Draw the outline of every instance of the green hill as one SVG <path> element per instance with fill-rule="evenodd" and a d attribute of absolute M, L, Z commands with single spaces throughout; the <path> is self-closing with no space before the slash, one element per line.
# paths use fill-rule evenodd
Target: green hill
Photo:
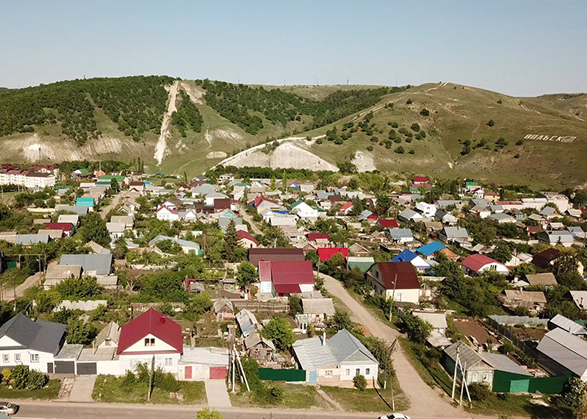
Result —
<path fill-rule="evenodd" d="M 536 98 L 515 98 L 480 89 L 446 83 L 397 88 L 374 86 L 247 86 L 207 80 L 183 81 L 163 75 L 67 81 L 23 89 L 0 90 L 0 151 L 3 162 L 53 162 L 78 159 L 143 158 L 148 170 L 194 175 L 219 162 L 225 157 L 257 144 L 288 136 L 305 137 L 326 136 L 314 142 L 298 141 L 298 146 L 333 164 L 349 160 L 363 170 L 375 169 L 409 173 L 421 173 L 442 177 L 464 176 L 503 183 L 524 183 L 542 187 L 582 186 L 587 172 L 582 157 L 587 155 L 587 95 L 547 95 Z M 246 164 L 266 164 L 264 159 L 245 159 Z M 270 156 L 277 144 L 265 148 L 263 152 Z M 162 161 L 158 167 L 154 156 L 157 148 Z"/>

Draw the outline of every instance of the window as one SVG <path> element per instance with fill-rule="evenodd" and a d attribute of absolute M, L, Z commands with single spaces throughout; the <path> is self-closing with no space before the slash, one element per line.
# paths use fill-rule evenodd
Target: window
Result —
<path fill-rule="evenodd" d="M 365 375 L 370 375 L 370 368 L 366 368 L 365 373 Z"/>
<path fill-rule="evenodd" d="M 17 353 L 15 354 L 14 355 L 14 359 L 16 363 L 22 362 L 21 361 L 21 354 Z"/>
<path fill-rule="evenodd" d="M 38 363 L 39 361 L 39 354 L 31 354 L 30 357 L 30 362 L 33 363 Z"/>
<path fill-rule="evenodd" d="M 360 373 L 360 368 L 357 368 L 355 374 L 355 375 L 359 375 Z"/>
<path fill-rule="evenodd" d="M 486 382 L 487 382 L 489 377 L 488 374 L 489 373 L 483 373 L 483 381 Z"/>
<path fill-rule="evenodd" d="M 163 364 L 167 367 L 172 366 L 173 364 L 173 359 L 171 358 L 165 358 L 165 364 Z"/>
<path fill-rule="evenodd" d="M 155 339 L 153 338 L 145 338 L 144 341 L 144 343 L 146 347 L 151 346 L 155 346 Z"/>
<path fill-rule="evenodd" d="M 3 363 L 9 363 L 9 356 L 8 354 L 4 354 L 3 357 Z"/>
<path fill-rule="evenodd" d="M 477 382 L 478 378 L 477 373 L 472 373 L 471 376 L 471 382 Z"/>
<path fill-rule="evenodd" d="M 346 375 L 349 376 L 350 376 L 350 369 L 346 369 Z"/>
<path fill-rule="evenodd" d="M 332 377 L 332 370 L 326 370 L 325 373 L 325 377 Z"/>

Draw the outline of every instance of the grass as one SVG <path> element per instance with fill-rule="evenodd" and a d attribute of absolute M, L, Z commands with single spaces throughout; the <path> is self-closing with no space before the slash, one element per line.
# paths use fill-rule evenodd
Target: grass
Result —
<path fill-rule="evenodd" d="M 552 406 L 541 406 L 530 403 L 531 396 L 527 395 L 517 395 L 509 394 L 504 398 L 500 398 L 495 394 L 491 394 L 488 398 L 483 401 L 473 401 L 473 407 L 467 410 L 473 413 L 487 415 L 492 414 L 496 414 L 504 416 L 530 416 L 534 418 L 559 418 L 572 417 L 571 410 Z"/>
<path fill-rule="evenodd" d="M 392 404 L 391 392 L 389 388 L 385 390 L 381 389 L 367 389 L 361 392 L 356 389 L 352 388 L 326 387 L 322 386 L 321 389 L 329 396 L 342 406 L 345 412 L 380 412 L 391 411 L 393 406 L 395 411 L 404 411 L 408 409 L 410 404 L 409 401 L 402 392 L 396 379 L 394 378 L 393 382 L 394 398 L 394 404 Z"/>
<path fill-rule="evenodd" d="M 313 386 L 309 386 L 283 383 L 278 385 L 284 388 L 284 393 L 283 401 L 275 405 L 271 405 L 271 407 L 291 409 L 308 409 L 313 408 L 328 409 L 330 406 L 317 392 Z M 267 404 L 259 404 L 252 400 L 249 393 L 240 392 L 242 393 L 230 393 L 232 405 L 236 407 L 267 407 Z"/>
<path fill-rule="evenodd" d="M 117 403 L 147 403 L 147 397 L 148 385 L 137 382 L 131 385 L 124 384 L 124 377 L 116 377 L 109 375 L 98 375 L 91 398 L 98 402 Z M 193 405 L 204 404 L 206 401 L 206 395 L 204 383 L 195 381 L 182 381 L 179 394 L 183 395 L 183 401 L 181 402 L 176 398 L 170 397 L 170 393 L 157 388 L 153 390 L 150 403 L 157 404 L 180 404 Z"/>
<path fill-rule="evenodd" d="M 61 385 L 60 380 L 56 379 L 52 379 L 45 387 L 37 390 L 22 390 L 10 389 L 5 386 L 4 385 L 0 386 L 0 399 L 40 399 L 44 400 L 55 399 L 57 398 Z"/>
<path fill-rule="evenodd" d="M 399 340 L 403 350 L 407 357 L 422 379 L 431 387 L 439 387 L 450 396 L 452 389 L 452 381 L 448 375 L 437 361 L 431 362 L 431 366 L 427 368 L 420 360 L 416 354 L 414 343 L 405 338 L 400 337 Z"/>

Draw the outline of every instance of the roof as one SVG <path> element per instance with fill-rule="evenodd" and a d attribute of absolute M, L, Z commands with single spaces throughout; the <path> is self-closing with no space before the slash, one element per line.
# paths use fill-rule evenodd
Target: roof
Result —
<path fill-rule="evenodd" d="M 443 312 L 438 312 L 422 310 L 413 310 L 411 314 L 418 317 L 423 320 L 428 322 L 432 325 L 434 329 L 445 329 L 448 327 L 446 318 L 446 314 Z"/>
<path fill-rule="evenodd" d="M 74 265 L 64 265 L 48 264 L 46 274 L 45 276 L 46 280 L 59 279 L 63 279 L 71 277 L 80 278 L 81 274 L 82 267 Z"/>
<path fill-rule="evenodd" d="M 66 325 L 57 323 L 39 320 L 35 322 L 21 313 L 19 313 L 0 327 L 0 337 L 7 336 L 11 339 L 19 343 L 22 347 L 56 355 L 59 351 L 61 347 L 63 337 L 65 333 Z"/>
<path fill-rule="evenodd" d="M 510 373 L 520 375 L 529 376 L 533 376 L 527 370 L 523 368 L 505 355 L 483 352 L 481 356 L 485 362 L 491 366 L 496 370 Z"/>
<path fill-rule="evenodd" d="M 250 311 L 246 309 L 243 309 L 237 313 L 235 317 L 236 321 L 239 325 L 243 336 L 246 337 L 252 333 L 256 331 L 256 328 L 258 324 L 257 320 L 254 314 Z"/>
<path fill-rule="evenodd" d="M 232 302 L 232 301 L 227 298 L 219 298 L 214 302 L 213 306 L 214 312 L 218 313 L 224 306 L 228 307 L 230 311 L 234 312 L 234 306 Z"/>
<path fill-rule="evenodd" d="M 121 327 L 115 322 L 111 321 L 105 328 L 100 331 L 95 340 L 95 346 L 97 347 L 103 343 L 108 340 L 113 342 L 118 346 L 121 331 Z"/>
<path fill-rule="evenodd" d="M 462 227 L 445 227 L 444 230 L 444 234 L 446 235 L 447 239 L 464 238 L 469 238 L 468 233 L 466 229 Z"/>
<path fill-rule="evenodd" d="M 252 333 L 244 339 L 244 344 L 246 349 L 249 349 L 259 344 L 260 343 L 262 343 L 266 345 L 275 351 L 275 347 L 272 341 L 266 339 L 256 332 L 257 333 Z"/>
<path fill-rule="evenodd" d="M 414 259 L 418 257 L 416 254 L 408 249 L 405 249 L 393 258 L 392 257 L 391 262 L 410 262 Z"/>
<path fill-rule="evenodd" d="M 411 219 L 414 217 L 419 219 L 423 218 L 422 215 L 417 212 L 413 210 L 408 208 L 398 214 L 398 218 L 399 217 L 410 220 Z"/>
<path fill-rule="evenodd" d="M 483 357 L 462 341 L 458 341 L 443 350 L 453 361 L 456 361 L 457 354 L 458 352 L 459 360 L 462 365 L 467 365 L 467 369 L 475 366 L 482 362 L 483 362 Z"/>
<path fill-rule="evenodd" d="M 205 347 L 191 347 L 184 344 L 182 356 L 180 360 L 180 364 L 202 364 L 212 366 L 229 366 L 229 353 L 227 348 Z"/>
<path fill-rule="evenodd" d="M 552 260 L 556 259 L 560 255 L 560 251 L 554 248 L 549 248 L 539 253 L 535 254 L 533 260 L 532 258 L 532 263 L 537 266 L 543 268 L 547 268 Z"/>
<path fill-rule="evenodd" d="M 269 261 L 304 261 L 304 254 L 303 249 L 293 248 L 251 248 L 249 251 L 249 261 L 257 267 L 258 267 L 260 260 Z"/>
<path fill-rule="evenodd" d="M 330 239 L 329 234 L 325 233 L 308 233 L 307 238 L 310 241 L 322 240 L 326 240 L 330 241 Z"/>
<path fill-rule="evenodd" d="M 335 255 L 340 253 L 341 254 L 346 258 L 348 257 L 348 248 L 318 248 L 317 251 L 319 258 L 322 262 L 326 261 L 330 259 Z"/>
<path fill-rule="evenodd" d="M 330 339 L 323 344 L 323 337 L 318 336 L 308 339 L 298 340 L 292 346 L 295 355 L 299 362 L 302 369 L 309 370 L 315 370 L 326 367 L 335 366 L 340 364 L 346 361 L 350 362 L 357 361 L 367 361 L 378 364 L 376 359 L 359 340 L 345 329 L 343 329 Z"/>
<path fill-rule="evenodd" d="M 381 273 L 382 279 L 386 289 L 394 289 L 394 282 L 397 276 L 397 280 L 395 284 L 395 289 L 420 289 L 420 283 L 414 267 L 410 262 L 380 262 L 375 265 L 377 265 Z"/>
<path fill-rule="evenodd" d="M 556 328 L 545 335 L 538 345 L 537 350 L 580 377 L 584 375 L 587 370 L 587 341 L 573 335 L 560 328 Z"/>
<path fill-rule="evenodd" d="M 373 257 L 363 257 L 351 256 L 347 258 L 347 264 L 350 270 L 356 267 L 360 269 L 364 274 L 375 262 Z"/>
<path fill-rule="evenodd" d="M 112 261 L 112 254 L 86 254 L 82 255 L 61 255 L 60 265 L 77 265 L 81 266 L 85 272 L 94 271 L 99 275 L 107 275 L 111 273 Z"/>
<path fill-rule="evenodd" d="M 181 354 L 183 350 L 182 329 L 180 325 L 154 309 L 151 308 L 121 328 L 120 337 L 117 354 L 121 354 L 127 349 L 148 335 L 152 335 L 171 346 Z"/>
<path fill-rule="evenodd" d="M 274 287 L 277 293 L 299 293 L 300 291 L 299 284 L 314 284 L 315 282 L 311 261 L 273 261 L 275 262 L 270 262 L 271 278 Z"/>
<path fill-rule="evenodd" d="M 392 237 L 393 238 L 397 240 L 403 238 L 413 238 L 412 231 L 409 229 L 394 228 L 389 230 Z"/>
<path fill-rule="evenodd" d="M 449 248 L 448 247 L 442 248 L 444 249 L 439 250 L 439 253 L 442 253 L 445 257 L 450 258 L 458 258 L 458 255 Z"/>
<path fill-rule="evenodd" d="M 378 221 L 379 225 L 385 228 L 398 228 L 399 226 L 397 220 L 393 219 L 379 219 Z"/>
<path fill-rule="evenodd" d="M 475 272 L 477 272 L 485 266 L 489 264 L 500 264 L 497 261 L 485 255 L 479 254 L 474 254 L 465 258 L 461 263 L 465 267 Z"/>
<path fill-rule="evenodd" d="M 170 240 L 173 242 L 178 244 L 183 247 L 187 247 L 199 250 L 200 249 L 200 245 L 196 242 L 194 242 L 186 240 L 162 235 L 158 235 L 148 243 L 150 247 L 161 241 Z"/>
<path fill-rule="evenodd" d="M 529 302 L 535 304 L 546 304 L 547 302 L 544 292 L 540 291 L 532 291 L 510 290 L 505 289 L 504 292 L 507 299 L 514 301 L 525 302 Z"/>
<path fill-rule="evenodd" d="M 426 256 L 429 256 L 446 247 L 445 245 L 436 241 L 433 241 L 429 243 L 416 249 L 417 252 Z"/>
<path fill-rule="evenodd" d="M 49 234 L 17 234 L 16 239 L 16 244 L 20 244 L 26 246 L 39 243 L 49 243 Z"/>
<path fill-rule="evenodd" d="M 328 316 L 334 315 L 335 311 L 333 302 L 332 298 L 327 298 L 307 299 L 305 298 L 301 300 L 304 314 L 317 314 L 319 315 L 324 314 Z"/>
<path fill-rule="evenodd" d="M 526 279 L 531 286 L 544 286 L 557 285 L 556 278 L 552 272 L 544 272 L 546 273 L 530 274 L 526 274 Z"/>
<path fill-rule="evenodd" d="M 562 329 L 571 334 L 576 335 L 587 335 L 587 330 L 581 325 L 557 313 L 553 318 L 549 320 L 549 324 Z"/>
<path fill-rule="evenodd" d="M 246 239 L 251 241 L 255 243 L 256 244 L 258 244 L 258 242 L 249 232 L 242 230 L 237 230 L 237 236 L 239 237 L 239 241 L 241 239 Z"/>
<path fill-rule="evenodd" d="M 570 291 L 571 296 L 574 302 L 577 306 L 579 308 L 583 310 L 587 309 L 587 291 Z"/>

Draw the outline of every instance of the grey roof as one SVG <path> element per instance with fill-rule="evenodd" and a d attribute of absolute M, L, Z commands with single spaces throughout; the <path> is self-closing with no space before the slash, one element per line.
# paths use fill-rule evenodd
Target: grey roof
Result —
<path fill-rule="evenodd" d="M 422 218 L 422 215 L 417 212 L 413 210 L 408 208 L 398 214 L 398 218 L 402 218 L 408 220 L 415 216 L 417 216 L 417 218 Z"/>
<path fill-rule="evenodd" d="M 60 265 L 50 264 L 47 268 L 46 274 L 45 276 L 46 280 L 59 279 L 63 279 L 71 277 L 79 278 L 81 275 L 81 271 L 82 267 L 73 265 Z"/>
<path fill-rule="evenodd" d="M 320 315 L 324 314 L 328 316 L 334 315 L 335 311 L 333 302 L 332 298 L 321 298 L 317 299 L 301 299 L 304 314 L 313 314 Z"/>
<path fill-rule="evenodd" d="M 572 372 L 581 377 L 587 372 L 587 342 L 584 340 L 571 334 L 560 328 L 556 328 L 545 335 L 538 345 L 537 350 L 548 357 Z"/>
<path fill-rule="evenodd" d="M 553 318 L 549 320 L 549 323 L 571 334 L 576 335 L 587 335 L 587 330 L 581 325 L 557 313 Z M 575 291 L 571 291 L 572 294 Z"/>
<path fill-rule="evenodd" d="M 562 243 L 574 243 L 574 238 L 572 233 L 566 230 L 562 230 L 560 231 L 552 231 L 540 232 L 540 236 L 544 237 L 545 234 L 549 242 L 552 243 L 558 243 L 559 241 Z"/>
<path fill-rule="evenodd" d="M 198 243 L 186 240 L 171 237 L 162 235 L 158 235 L 153 239 L 149 242 L 149 246 L 153 246 L 154 245 L 158 242 L 166 240 L 170 240 L 173 242 L 178 244 L 183 247 L 188 247 L 200 250 L 200 246 Z"/>
<path fill-rule="evenodd" d="M 308 339 L 296 341 L 292 346 L 295 354 L 302 368 L 306 370 L 314 370 L 326 367 L 338 365 L 343 362 L 362 362 L 369 361 L 378 364 L 376 359 L 358 339 L 351 334 L 344 328 L 323 345 L 323 338 L 318 336 Z"/>
<path fill-rule="evenodd" d="M 232 302 L 232 301 L 227 298 L 219 298 L 213 303 L 214 312 L 218 312 L 225 306 L 227 306 L 230 310 L 234 312 L 234 306 Z"/>
<path fill-rule="evenodd" d="M 183 347 L 183 354 L 180 360 L 180 364 L 202 364 L 212 366 L 229 366 L 229 353 L 227 348 L 205 347 L 192 347 L 185 345 Z"/>
<path fill-rule="evenodd" d="M 366 220 L 369 216 L 373 214 L 372 212 L 368 210 L 365 210 L 361 212 L 358 217 L 359 221 Z"/>
<path fill-rule="evenodd" d="M 448 327 L 446 318 L 446 314 L 443 312 L 439 312 L 420 310 L 413 310 L 412 314 L 431 324 L 434 329 L 445 329 Z"/>
<path fill-rule="evenodd" d="M 111 321 L 105 328 L 100 331 L 95 340 L 95 346 L 97 347 L 103 343 L 107 340 L 111 341 L 115 344 L 118 345 L 119 340 L 120 336 L 121 327 L 115 322 Z"/>
<path fill-rule="evenodd" d="M 16 237 L 16 244 L 20 244 L 26 246 L 27 246 L 39 243 L 49 243 L 49 234 L 18 234 Z"/>
<path fill-rule="evenodd" d="M 99 275 L 107 275 L 111 273 L 112 261 L 112 254 L 89 254 L 85 255 L 61 255 L 60 265 L 81 265 L 85 272 L 90 271 L 95 271 Z"/>
<path fill-rule="evenodd" d="M 235 225 L 240 225 L 244 224 L 242 218 L 238 217 L 231 218 L 225 217 L 221 217 L 218 221 L 219 226 L 223 232 L 225 232 L 227 227 L 230 223 L 232 221 L 234 221 Z"/>
<path fill-rule="evenodd" d="M 497 354 L 484 352 L 481 355 L 483 359 L 486 363 L 490 365 L 496 370 L 515 374 L 528 376 L 532 376 L 529 372 L 516 363 L 506 356 L 501 354 Z"/>
<path fill-rule="evenodd" d="M 80 207 L 76 206 L 58 204 L 54 208 L 58 211 L 65 211 L 74 213 L 78 215 L 79 216 L 83 216 L 88 214 L 89 208 L 84 206 Z"/>
<path fill-rule="evenodd" d="M 454 200 L 439 200 L 435 202 L 435 206 L 438 208 L 445 208 L 454 205 L 455 205 L 460 201 Z"/>
<path fill-rule="evenodd" d="M 522 316 L 495 315 L 494 315 L 490 315 L 489 318 L 501 325 L 514 325 L 519 324 L 529 326 L 547 326 L 549 319 L 540 319 L 536 317 Z"/>
<path fill-rule="evenodd" d="M 515 219 L 512 215 L 504 213 L 495 213 L 497 214 L 492 214 L 487 217 L 489 219 L 496 220 L 494 221 L 512 220 L 512 222 L 516 220 Z"/>
<path fill-rule="evenodd" d="M 329 196 L 334 196 L 335 194 L 331 192 L 318 192 L 316 195 L 318 199 L 322 201 L 323 200 L 327 200 Z"/>
<path fill-rule="evenodd" d="M 258 324 L 257 320 L 254 314 L 250 310 L 244 309 L 236 314 L 236 320 L 241 330 L 243 336 L 246 337 L 251 334 L 255 332 Z"/>
<path fill-rule="evenodd" d="M 39 320 L 35 322 L 21 313 L 19 313 L 0 327 L 0 337 L 7 336 L 11 339 L 19 343 L 22 347 L 48 353 L 55 355 L 59 352 L 65 332 L 66 325 L 58 323 L 50 322 Z"/>
<path fill-rule="evenodd" d="M 489 207 L 492 212 L 501 211 L 505 210 L 504 209 L 502 205 L 494 204 L 495 205 L 490 205 Z"/>
<path fill-rule="evenodd" d="M 251 334 L 247 337 L 244 340 L 244 344 L 246 349 L 249 349 L 259 344 L 260 343 L 262 343 L 266 345 L 270 348 L 274 350 L 276 349 L 274 344 L 270 340 L 266 339 L 256 332 Z"/>
<path fill-rule="evenodd" d="M 447 239 L 464 238 L 469 238 L 468 233 L 466 229 L 462 227 L 445 227 L 444 230 L 445 236 L 446 234 Z"/>
<path fill-rule="evenodd" d="M 65 343 L 57 355 L 55 355 L 55 359 L 59 359 L 76 360 L 81 354 L 83 348 L 83 344 L 69 344 Z"/>
<path fill-rule="evenodd" d="M 480 198 L 482 199 L 477 198 L 473 198 L 475 199 L 471 199 L 471 203 L 475 206 L 480 205 L 486 207 L 490 204 L 490 201 L 488 199 Z"/>
<path fill-rule="evenodd" d="M 209 184 L 203 184 L 192 189 L 192 194 L 195 195 L 206 195 L 215 192 L 215 190 L 213 186 Z"/>
<path fill-rule="evenodd" d="M 550 206 L 546 206 L 541 210 L 539 214 L 543 216 L 549 216 L 553 214 L 556 211 L 555 208 L 554 208 Z"/>
<path fill-rule="evenodd" d="M 395 240 L 403 238 L 413 238 L 412 231 L 409 229 L 394 228 L 389 230 L 392 237 Z"/>
<path fill-rule="evenodd" d="M 477 365 L 481 362 L 483 362 L 483 358 L 476 352 L 465 343 L 461 341 L 457 341 L 457 342 L 448 347 L 444 349 L 444 352 L 455 362 L 458 353 L 460 363 L 464 366 L 466 362 L 466 364 L 468 369 Z"/>
<path fill-rule="evenodd" d="M 58 223 L 70 223 L 76 226 L 79 221 L 79 215 L 75 214 L 60 214 L 58 218 Z"/>

